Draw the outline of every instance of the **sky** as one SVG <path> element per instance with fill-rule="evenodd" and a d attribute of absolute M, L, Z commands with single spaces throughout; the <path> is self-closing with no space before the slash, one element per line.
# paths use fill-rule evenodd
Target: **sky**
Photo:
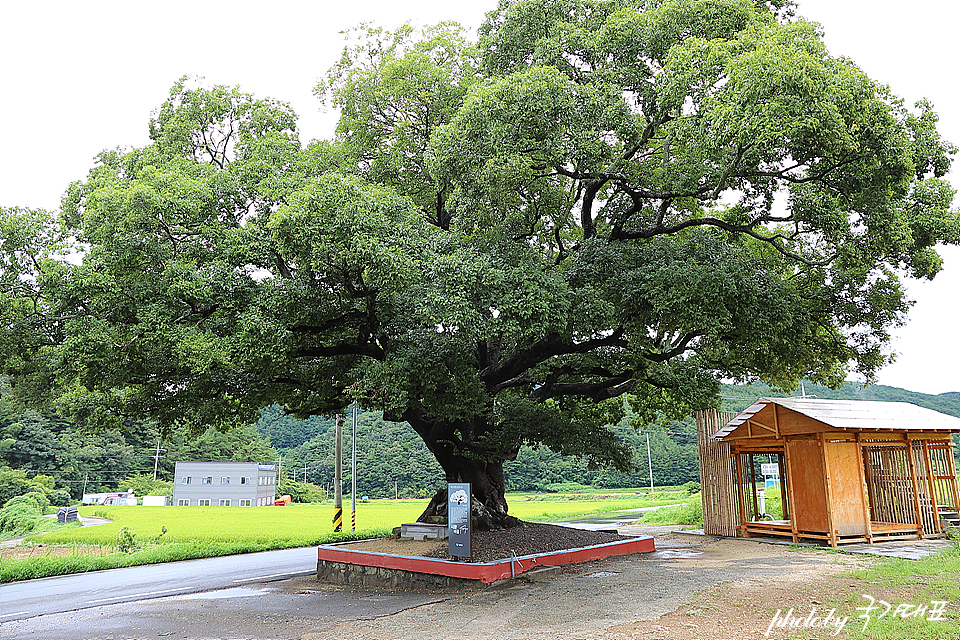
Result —
<path fill-rule="evenodd" d="M 342 31 L 368 21 L 390 28 L 407 21 L 422 25 L 450 19 L 476 29 L 496 0 L 469 2 L 355 0 L 348 2 L 275 0 L 271 2 L 184 0 L 157 2 L 52 0 L 45 2 L 4 2 L 0 8 L 0 205 L 55 209 L 69 182 L 84 178 L 99 150 L 148 144 L 147 127 L 151 112 L 163 102 L 172 84 L 183 75 L 204 77 L 206 84 L 239 85 L 245 92 L 289 102 L 300 116 L 301 140 L 330 137 L 337 115 L 325 111 L 311 91 L 343 49 Z M 822 25 L 830 53 L 851 58 L 873 78 L 887 84 L 910 104 L 923 97 L 930 98 L 941 118 L 940 129 L 946 138 L 960 145 L 960 84 L 954 82 L 956 27 L 960 22 L 960 4 L 935 0 L 917 0 L 907 3 L 884 0 L 799 0 L 799 14 Z M 907 326 L 896 330 L 892 349 L 899 354 L 897 362 L 879 372 L 878 383 L 926 393 L 960 392 L 960 379 L 953 364 L 960 361 L 960 341 L 954 333 L 960 303 L 960 248 L 944 248 L 945 269 L 933 282 L 908 282 L 908 289 L 915 302 Z M 950 176 L 960 186 L 960 168 Z"/>

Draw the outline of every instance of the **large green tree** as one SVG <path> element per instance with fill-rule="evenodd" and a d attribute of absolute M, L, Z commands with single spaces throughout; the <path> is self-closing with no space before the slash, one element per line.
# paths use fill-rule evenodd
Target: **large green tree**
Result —
<path fill-rule="evenodd" d="M 335 139 L 303 146 L 290 107 L 227 88 L 198 89 L 181 80 L 150 123 L 151 144 L 141 149 L 104 152 L 86 180 L 70 187 L 58 229 L 44 222 L 42 212 L 3 211 L 2 304 L 4 365 L 19 400 L 87 422 L 116 426 L 127 415 L 152 415 L 165 429 L 182 422 L 200 428 L 255 420 L 259 408 L 276 402 L 295 415 L 330 415 L 355 401 L 413 426 L 452 481 L 471 481 L 489 527 L 508 523 L 502 466 L 527 442 L 627 469 L 629 451 L 605 425 L 619 422 L 627 396 L 640 421 L 714 404 L 720 379 L 754 380 L 790 387 L 802 376 L 836 386 L 853 370 L 869 379 L 888 360 L 889 331 L 904 321 L 909 305 L 901 278 L 932 278 L 942 266 L 934 246 L 959 241 L 952 189 L 944 180 L 954 148 L 940 139 L 929 103 L 912 109 L 846 59 L 830 56 L 815 25 L 792 16 L 788 3 L 745 0 L 502 0 L 471 42 L 457 26 L 362 32 L 316 91 L 342 113 Z M 58 258 L 57 242 L 74 237 L 83 260 Z"/>

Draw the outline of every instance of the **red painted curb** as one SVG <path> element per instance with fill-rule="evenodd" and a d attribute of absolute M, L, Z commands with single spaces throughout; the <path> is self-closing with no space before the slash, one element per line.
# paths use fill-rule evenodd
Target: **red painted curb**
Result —
<path fill-rule="evenodd" d="M 437 559 L 344 549 L 341 545 L 321 545 L 318 549 L 318 560 L 400 570 L 459 578 L 477 580 L 486 584 L 511 576 L 511 563 L 515 575 L 543 566 L 554 566 L 579 563 L 615 556 L 655 551 L 654 539 L 650 537 L 638 537 L 632 539 L 593 546 L 547 553 L 520 556 L 513 560 L 507 559 L 484 563 L 468 563 Z"/>

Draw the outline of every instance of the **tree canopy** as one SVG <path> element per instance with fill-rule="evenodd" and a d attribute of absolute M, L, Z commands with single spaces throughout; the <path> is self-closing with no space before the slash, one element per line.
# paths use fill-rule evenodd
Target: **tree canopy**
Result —
<path fill-rule="evenodd" d="M 722 378 L 792 387 L 801 376 L 836 387 L 852 371 L 869 380 L 889 359 L 889 331 L 903 322 L 909 307 L 903 277 L 932 278 L 942 266 L 935 245 L 960 240 L 947 173 L 955 148 L 941 139 L 930 103 L 909 107 L 847 59 L 829 55 L 816 24 L 794 17 L 789 3 L 746 0 L 501 0 L 472 42 L 457 25 L 360 31 L 316 91 L 342 114 L 334 139 L 302 145 L 290 106 L 225 87 L 201 88 L 182 78 L 150 122 L 151 144 L 141 149 L 103 151 L 87 178 L 70 186 L 59 216 L 7 208 L 0 217 L 0 348 L 18 400 L 86 423 L 117 427 L 126 416 L 153 416 L 165 430 L 186 423 L 197 429 L 254 421 L 260 408 L 276 402 L 297 416 L 330 415 L 355 402 L 412 425 L 451 480 L 471 482 L 495 525 L 507 521 L 502 465 L 528 443 L 627 469 L 630 450 L 605 426 L 620 421 L 626 397 L 641 422 L 715 404 Z M 83 259 L 67 257 L 68 240 Z"/>

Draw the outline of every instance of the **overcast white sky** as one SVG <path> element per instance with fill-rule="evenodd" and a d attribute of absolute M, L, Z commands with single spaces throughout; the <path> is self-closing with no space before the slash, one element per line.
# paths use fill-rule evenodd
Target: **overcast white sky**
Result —
<path fill-rule="evenodd" d="M 354 0 L 349 2 L 275 0 L 271 2 L 183 0 L 157 2 L 52 0 L 45 2 L 4 2 L 0 8 L 0 122 L 3 129 L 0 157 L 0 204 L 55 209 L 68 183 L 84 177 L 95 155 L 104 148 L 146 145 L 149 113 L 161 104 L 174 80 L 183 75 L 203 76 L 209 84 L 239 85 L 247 92 L 290 102 L 300 116 L 302 140 L 330 136 L 335 116 L 323 113 L 311 90 L 344 46 L 339 31 L 369 20 L 390 28 L 410 19 L 418 25 L 451 19 L 476 28 L 496 1 L 468 2 Z M 935 0 L 915 0 L 911 3 L 861 0 L 800 0 L 800 14 L 823 25 L 830 52 L 852 58 L 872 77 L 888 84 L 911 103 L 922 97 L 930 98 L 941 116 L 941 130 L 948 139 L 960 144 L 960 94 L 953 69 L 960 4 Z M 946 268 L 933 283 L 911 283 L 910 292 L 917 301 L 907 327 L 898 331 L 894 347 L 900 355 L 897 363 L 881 372 L 880 383 L 928 393 L 960 391 L 955 365 L 960 359 L 955 317 L 960 304 L 960 249 L 945 250 Z M 960 184 L 960 170 L 952 178 Z"/>

